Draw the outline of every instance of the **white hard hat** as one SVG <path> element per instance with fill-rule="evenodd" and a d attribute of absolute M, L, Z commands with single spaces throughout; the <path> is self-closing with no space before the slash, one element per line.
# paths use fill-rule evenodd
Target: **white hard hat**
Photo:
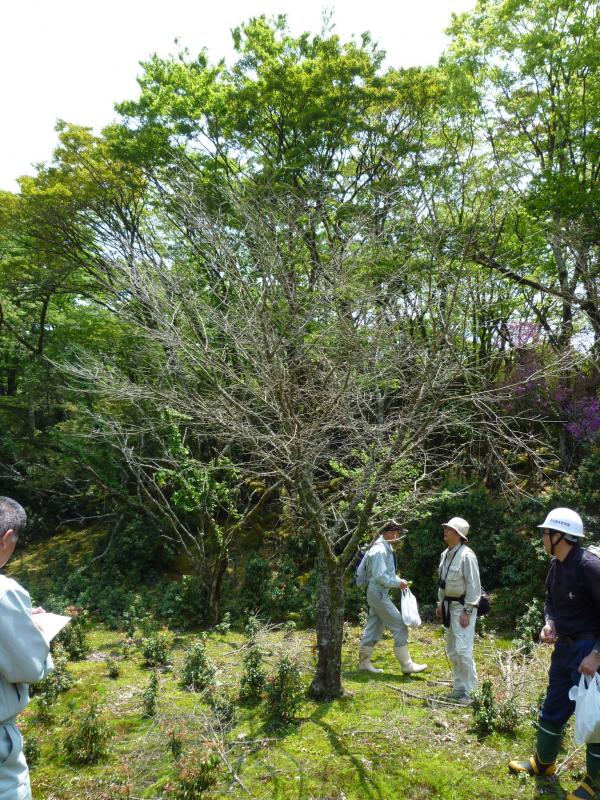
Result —
<path fill-rule="evenodd" d="M 452 529 L 458 533 L 466 542 L 470 526 L 468 522 L 462 518 L 458 517 L 453 517 L 447 522 L 442 524 L 442 527 L 448 527 Z"/>
<path fill-rule="evenodd" d="M 545 520 L 542 524 L 537 526 L 539 528 L 545 528 L 564 533 L 568 536 L 576 538 L 584 538 L 583 523 L 581 517 L 573 510 L 566 508 L 556 508 L 549 512 Z"/>

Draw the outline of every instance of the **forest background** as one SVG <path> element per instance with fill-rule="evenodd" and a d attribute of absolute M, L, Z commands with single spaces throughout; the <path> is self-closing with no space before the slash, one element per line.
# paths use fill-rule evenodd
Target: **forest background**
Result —
<path fill-rule="evenodd" d="M 253 18 L 234 31 L 237 61 L 211 63 L 205 53 L 151 58 L 143 65 L 139 98 L 118 105 L 121 120 L 99 133 L 61 121 L 54 159 L 0 198 L 0 491 L 21 501 L 31 515 L 26 542 L 49 542 L 48 563 L 22 578 L 39 602 L 58 609 L 73 603 L 116 628 L 144 608 L 173 627 L 199 629 L 257 613 L 265 620 L 317 628 L 317 662 L 310 690 L 315 698 L 340 697 L 344 620 L 357 621 L 364 599 L 351 583 L 358 550 L 390 516 L 409 525 L 400 564 L 428 614 L 434 601 L 441 521 L 457 513 L 470 520 L 485 587 L 494 594 L 492 626 L 510 630 L 542 592 L 547 563 L 535 528 L 552 505 L 576 507 L 593 535 L 600 511 L 598 370 L 600 217 L 600 63 L 598 2 L 481 0 L 474 11 L 453 18 L 450 47 L 435 68 L 383 69 L 383 54 L 365 33 L 360 42 L 341 42 L 326 25 L 319 35 L 290 36 L 284 19 Z M 80 531 L 92 555 L 76 568 L 58 542 L 65 531 Z"/>

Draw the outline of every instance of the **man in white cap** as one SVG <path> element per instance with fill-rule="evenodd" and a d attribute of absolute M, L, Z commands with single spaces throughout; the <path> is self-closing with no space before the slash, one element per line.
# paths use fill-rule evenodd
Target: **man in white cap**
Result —
<path fill-rule="evenodd" d="M 556 770 L 556 762 L 566 723 L 575 710 L 575 703 L 569 699 L 569 689 L 578 683 L 582 673 L 591 677 L 600 667 L 600 558 L 580 546 L 584 537 L 583 523 L 579 514 L 569 508 L 558 508 L 551 511 L 539 527 L 542 531 L 544 548 L 552 559 L 546 581 L 545 622 L 540 634 L 541 642 L 554 645 L 549 673 L 549 683 L 538 721 L 536 753 L 527 760 L 509 762 L 510 772 L 534 775 L 553 775 Z M 572 792 L 566 794 L 566 800 L 594 800 L 600 796 L 600 743 L 591 743 L 586 745 L 586 775 L 582 783 Z"/>
<path fill-rule="evenodd" d="M 442 525 L 444 542 L 448 545 L 441 556 L 439 568 L 437 616 L 441 618 L 446 630 L 446 643 L 447 653 L 453 667 L 453 690 L 447 698 L 462 705 L 469 705 L 471 701 L 471 694 L 477 685 L 477 675 L 473 655 L 473 647 L 478 604 L 481 596 L 481 586 L 478 562 L 474 552 L 467 546 L 469 527 L 469 522 L 459 517 L 454 517 Z"/>
<path fill-rule="evenodd" d="M 386 627 L 391 631 L 394 639 L 394 653 L 399 661 L 404 674 L 418 673 L 426 669 L 427 665 L 413 662 L 408 649 L 408 629 L 403 620 L 400 612 L 389 596 L 390 589 L 406 589 L 408 584 L 396 574 L 396 565 L 392 546 L 403 538 L 404 529 L 402 525 L 393 520 L 384 525 L 378 538 L 365 555 L 360 568 L 364 571 L 367 581 L 367 600 L 369 608 L 369 614 L 360 645 L 359 658 L 359 670 L 381 674 L 383 670 L 373 666 L 370 659 L 375 645 L 381 638 Z"/>

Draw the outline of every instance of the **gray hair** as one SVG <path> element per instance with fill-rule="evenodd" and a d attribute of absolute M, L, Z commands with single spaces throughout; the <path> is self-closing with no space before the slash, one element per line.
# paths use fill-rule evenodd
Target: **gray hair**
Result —
<path fill-rule="evenodd" d="M 0 496 L 0 536 L 4 535 L 8 530 L 12 530 L 17 537 L 26 526 L 27 520 L 26 512 L 20 504 L 11 498 Z"/>

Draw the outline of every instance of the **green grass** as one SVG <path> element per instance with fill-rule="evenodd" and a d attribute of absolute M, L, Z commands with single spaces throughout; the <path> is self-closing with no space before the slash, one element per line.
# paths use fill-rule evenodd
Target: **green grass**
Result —
<path fill-rule="evenodd" d="M 355 671 L 359 629 L 348 628 L 344 650 L 344 684 L 353 697 L 329 703 L 304 702 L 298 724 L 276 734 L 265 730 L 263 708 L 238 706 L 236 726 L 224 736 L 211 726 L 211 714 L 204 698 L 181 687 L 178 682 L 184 651 L 194 637 L 190 634 L 173 636 L 172 669 L 161 673 L 157 717 L 143 719 L 141 693 L 148 684 L 150 671 L 142 667 L 142 654 L 135 648 L 122 663 L 118 679 L 108 678 L 104 656 L 120 651 L 124 635 L 98 626 L 91 633 L 92 652 L 88 660 L 68 665 L 76 677 L 76 685 L 58 698 L 51 723 L 41 723 L 36 717 L 36 699 L 21 717 L 24 733 L 37 736 L 42 746 L 40 762 L 31 772 L 36 800 L 56 800 L 170 797 L 166 787 L 175 781 L 179 770 L 167 746 L 171 730 L 183 739 L 184 752 L 196 746 L 222 754 L 224 766 L 212 797 L 335 800 L 382 800 L 386 798 L 457 800 L 472 798 L 491 800 L 561 796 L 555 781 L 541 786 L 507 775 L 507 762 L 513 756 L 530 754 L 534 733 L 527 712 L 545 686 L 548 650 L 539 646 L 527 667 L 509 662 L 509 642 L 486 636 L 476 641 L 476 658 L 481 678 L 491 677 L 499 697 L 506 691 L 514 692 L 524 715 L 515 736 L 494 734 L 486 738 L 477 737 L 470 709 L 441 705 L 434 700 L 449 689 L 450 672 L 443 645 L 442 631 L 437 626 L 426 626 L 413 633 L 412 655 L 429 663 L 430 670 L 417 676 L 403 677 L 393 656 L 391 639 L 380 642 L 373 660 L 386 671 L 376 677 Z M 111 732 L 109 755 L 103 763 L 88 767 L 74 767 L 65 761 L 60 745 L 75 713 L 94 696 L 100 698 Z M 242 634 L 209 635 L 207 651 L 218 667 L 217 680 L 223 690 L 236 694 L 240 678 Z M 294 651 L 301 661 L 307 686 L 312 672 L 314 632 L 301 631 L 285 638 L 281 631 L 271 632 L 262 639 L 271 666 L 279 653 Z M 568 740 L 560 782 L 566 787 L 573 786 L 582 767 L 582 756 Z"/>

